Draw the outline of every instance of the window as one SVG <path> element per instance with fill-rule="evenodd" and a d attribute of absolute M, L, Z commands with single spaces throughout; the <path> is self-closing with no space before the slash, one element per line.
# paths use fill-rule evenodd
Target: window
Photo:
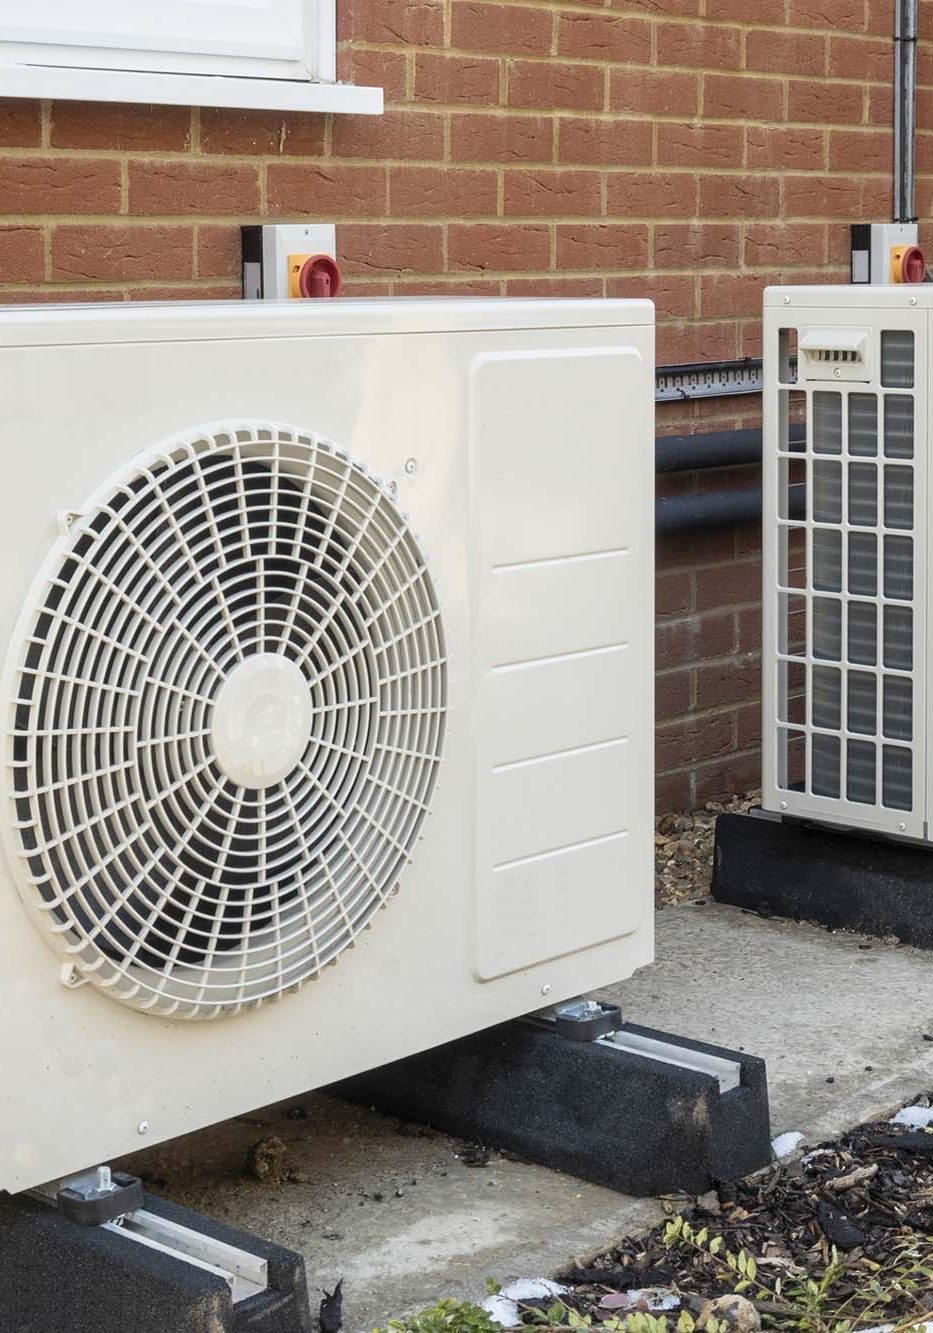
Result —
<path fill-rule="evenodd" d="M 348 111 L 375 114 L 382 110 L 382 90 L 335 84 L 335 0 L 80 0 L 0 0 L 0 87 L 6 96 L 223 106 L 281 110 Z"/>

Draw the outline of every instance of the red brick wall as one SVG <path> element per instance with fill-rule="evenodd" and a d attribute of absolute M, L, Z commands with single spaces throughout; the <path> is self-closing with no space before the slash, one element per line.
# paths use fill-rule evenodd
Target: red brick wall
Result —
<path fill-rule="evenodd" d="M 374 294 L 649 295 L 658 303 L 662 361 L 731 357 L 758 352 L 760 292 L 765 282 L 845 279 L 849 220 L 885 219 L 890 209 L 892 0 L 339 0 L 341 77 L 384 86 L 388 109 L 382 118 L 292 116 L 207 110 L 0 101 L 0 299 L 12 301 L 236 296 L 239 222 L 304 217 L 335 221 L 349 291 Z M 754 784 L 758 771 L 758 540 L 754 530 L 723 530 L 662 542 L 659 552 L 659 804 L 671 808 Z M 933 2 L 922 0 L 919 206 L 926 218 L 933 199 Z M 661 432 L 710 429 L 757 419 L 756 401 L 703 403 L 660 413 Z M 717 486 L 730 479 L 716 473 L 671 479 L 672 489 Z"/>

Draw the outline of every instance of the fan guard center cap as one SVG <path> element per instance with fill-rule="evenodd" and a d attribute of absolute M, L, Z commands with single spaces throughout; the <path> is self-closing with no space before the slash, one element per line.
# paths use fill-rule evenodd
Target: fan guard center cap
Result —
<path fill-rule="evenodd" d="M 294 662 L 278 654 L 260 653 L 246 658 L 229 673 L 217 696 L 211 723 L 211 743 L 218 765 L 225 775 L 238 786 L 255 789 L 265 789 L 278 783 L 294 768 L 309 743 L 313 716 L 311 692 L 302 671 Z"/>

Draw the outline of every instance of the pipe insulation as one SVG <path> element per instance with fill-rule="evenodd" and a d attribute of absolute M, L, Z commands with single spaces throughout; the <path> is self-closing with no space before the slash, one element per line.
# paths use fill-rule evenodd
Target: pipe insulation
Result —
<path fill-rule="evenodd" d="M 912 223 L 916 221 L 916 113 L 917 59 L 919 0 L 895 0 L 894 73 L 894 223 Z"/>

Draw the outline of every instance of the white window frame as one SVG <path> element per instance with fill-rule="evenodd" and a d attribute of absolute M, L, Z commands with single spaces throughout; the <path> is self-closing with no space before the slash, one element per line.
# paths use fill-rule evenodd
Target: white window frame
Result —
<path fill-rule="evenodd" d="M 382 89 L 336 83 L 336 0 L 81 0 L 0 0 L 0 97 L 195 105 L 290 111 L 348 112 L 377 115 L 383 111 Z"/>

